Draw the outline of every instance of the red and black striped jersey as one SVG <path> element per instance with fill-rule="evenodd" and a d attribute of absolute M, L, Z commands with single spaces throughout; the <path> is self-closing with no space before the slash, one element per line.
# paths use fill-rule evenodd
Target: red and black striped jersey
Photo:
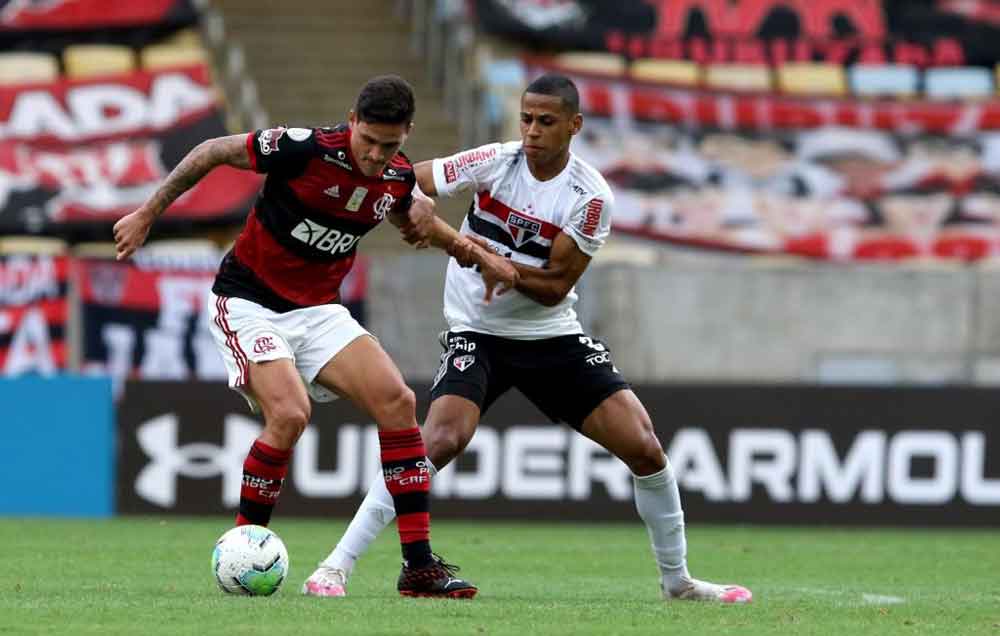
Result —
<path fill-rule="evenodd" d="M 215 294 L 247 299 L 279 312 L 339 301 L 339 288 L 344 277 L 353 265 L 358 241 L 390 213 L 406 211 L 412 201 L 411 194 L 415 181 L 412 164 L 401 152 L 397 154 L 378 177 L 366 177 L 356 164 L 350 150 L 350 127 L 342 124 L 332 128 L 276 128 L 256 131 L 247 135 L 247 146 L 252 168 L 267 175 L 264 185 L 233 248 L 224 258 L 213 287 Z"/>

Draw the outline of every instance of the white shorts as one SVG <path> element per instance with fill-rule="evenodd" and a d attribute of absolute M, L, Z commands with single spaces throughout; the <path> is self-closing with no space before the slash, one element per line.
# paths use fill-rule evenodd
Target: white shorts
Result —
<path fill-rule="evenodd" d="M 229 386 L 243 395 L 247 400 L 252 411 L 259 412 L 259 406 L 246 389 L 249 363 L 286 358 L 291 359 L 299 373 L 311 398 L 318 402 L 333 401 L 337 395 L 314 381 L 321 369 L 338 353 L 356 338 L 369 334 L 350 314 L 344 306 L 337 304 L 327 304 L 280 313 L 268 309 L 256 303 L 241 298 L 218 296 L 210 292 L 208 310 L 211 332 L 228 372 Z"/>

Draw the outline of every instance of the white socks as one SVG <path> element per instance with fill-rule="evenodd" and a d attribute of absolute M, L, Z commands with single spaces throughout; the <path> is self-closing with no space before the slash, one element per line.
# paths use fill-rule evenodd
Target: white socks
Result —
<path fill-rule="evenodd" d="M 319 565 L 343 570 L 348 577 L 351 573 L 356 561 L 367 549 L 377 536 L 396 516 L 392 499 L 380 472 L 373 481 L 363 501 L 344 534 L 335 548 Z M 438 471 L 428 459 L 432 478 Z"/>
<path fill-rule="evenodd" d="M 669 460 L 665 457 L 666 465 L 663 470 L 648 476 L 633 475 L 636 508 L 648 531 L 654 556 L 661 572 L 665 589 L 679 589 L 690 580 L 686 562 L 686 545 L 684 519 L 678 487 Z M 320 565 L 343 570 L 349 577 L 357 560 L 367 549 L 377 536 L 395 517 L 393 502 L 380 473 L 374 480 L 357 512 L 336 547 Z M 438 470 L 431 464 L 432 478 Z"/>
<path fill-rule="evenodd" d="M 686 545 L 684 519 L 678 487 L 669 460 L 665 457 L 666 465 L 664 469 L 656 473 L 646 476 L 633 475 L 634 485 L 634 495 L 638 514 L 647 527 L 655 559 L 661 572 L 665 588 L 670 589 L 681 587 L 690 579 L 686 563 Z"/>

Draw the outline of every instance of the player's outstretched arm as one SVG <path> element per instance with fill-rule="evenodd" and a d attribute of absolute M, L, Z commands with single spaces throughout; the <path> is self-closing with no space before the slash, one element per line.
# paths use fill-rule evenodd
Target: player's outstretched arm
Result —
<path fill-rule="evenodd" d="M 515 289 L 540 304 L 551 307 L 560 303 L 574 286 L 589 264 L 591 257 L 581 251 L 573 239 L 561 231 L 553 241 L 549 260 L 544 268 L 540 268 L 512 262 L 519 275 Z M 489 245 L 477 237 L 473 237 L 472 240 L 482 247 Z"/>
<path fill-rule="evenodd" d="M 179 196 L 192 187 L 210 171 L 221 164 L 249 170 L 251 166 L 246 143 L 247 134 L 241 134 L 206 140 L 191 150 L 171 172 L 153 195 L 136 210 L 120 219 L 113 228 L 118 261 L 130 257 L 145 241 L 154 222 Z"/>
<path fill-rule="evenodd" d="M 429 237 L 431 245 L 440 248 L 454 258 L 463 267 L 477 267 L 485 283 L 484 302 L 490 302 L 494 294 L 501 295 L 518 285 L 520 275 L 514 263 L 508 259 L 498 254 L 486 243 L 461 234 L 439 217 L 434 217 L 434 225 Z"/>

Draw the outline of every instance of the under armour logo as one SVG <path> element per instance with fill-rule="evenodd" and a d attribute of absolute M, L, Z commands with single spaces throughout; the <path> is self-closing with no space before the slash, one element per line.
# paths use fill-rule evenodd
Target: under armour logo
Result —
<path fill-rule="evenodd" d="M 135 492 L 145 500 L 165 508 L 171 507 L 176 503 L 177 481 L 179 476 L 195 479 L 207 479 L 222 476 L 223 501 L 226 506 L 233 507 L 239 503 L 243 464 L 248 450 L 262 429 L 255 420 L 233 414 L 225 416 L 223 446 L 202 442 L 193 442 L 182 446 L 178 444 L 179 421 L 176 414 L 171 413 L 156 417 L 140 425 L 136 432 L 138 444 L 151 461 L 138 474 L 135 484 Z"/>

